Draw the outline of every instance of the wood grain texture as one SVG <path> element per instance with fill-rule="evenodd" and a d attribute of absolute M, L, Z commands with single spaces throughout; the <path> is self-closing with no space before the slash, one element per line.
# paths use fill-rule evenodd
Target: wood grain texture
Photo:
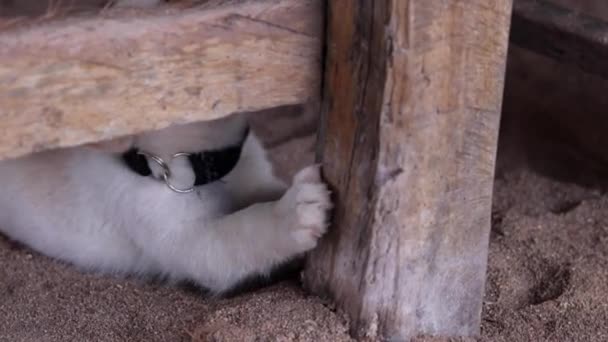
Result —
<path fill-rule="evenodd" d="M 301 103 L 318 94 L 320 81 L 322 8 L 320 0 L 260 0 L 256 1 L 213 1 L 204 7 L 180 11 L 170 10 L 111 12 L 104 16 L 70 18 L 37 25 L 17 27 L 0 33 L 0 158 L 13 157 L 38 150 L 80 144 L 165 127 L 171 124 L 218 118 L 236 112 L 251 111 L 283 105 Z"/>
<path fill-rule="evenodd" d="M 328 41 L 318 159 L 323 163 L 325 177 L 337 194 L 334 222 L 328 234 L 311 254 L 304 275 L 305 285 L 315 293 L 331 297 L 351 318 L 351 332 L 359 339 L 402 341 L 419 334 L 448 335 L 474 335 L 478 332 L 485 279 L 495 158 L 512 1 L 454 0 L 365 1 L 345 0 L 328 3 Z"/>
<path fill-rule="evenodd" d="M 536 0 L 519 0 L 514 2 L 511 39 L 513 44 L 550 57 L 560 62 L 574 65 L 586 72 L 598 75 L 608 79 L 608 27 L 608 23 L 599 16 L 607 15 L 602 12 L 597 12 L 597 17 L 579 11 L 575 9 L 554 4 L 550 1 Z M 604 8 L 608 8 L 607 4 L 603 4 Z"/>

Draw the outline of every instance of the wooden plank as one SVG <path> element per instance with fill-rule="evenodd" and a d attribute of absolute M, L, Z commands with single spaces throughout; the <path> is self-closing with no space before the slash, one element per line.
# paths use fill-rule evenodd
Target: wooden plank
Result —
<path fill-rule="evenodd" d="M 357 338 L 398 341 L 420 334 L 443 335 L 474 335 L 478 333 L 485 279 L 495 158 L 512 1 L 454 0 L 367 1 L 346 0 L 328 3 L 328 43 L 318 158 L 323 164 L 325 178 L 336 193 L 336 207 L 330 232 L 310 255 L 304 275 L 305 284 L 312 292 L 332 298 L 350 317 L 352 333 Z"/>
<path fill-rule="evenodd" d="M 544 0 L 553 4 L 570 9 L 578 13 L 582 13 L 591 16 L 601 19 L 608 22 L 608 2 L 601 0 Z"/>
<path fill-rule="evenodd" d="M 560 62 L 576 65 L 581 70 L 608 78 L 608 22 L 586 14 L 542 0 L 518 0 L 514 2 L 511 39 L 513 44 L 550 57 Z"/>
<path fill-rule="evenodd" d="M 188 10 L 114 11 L 102 16 L 67 18 L 38 25 L 20 26 L 0 33 L 0 158 L 14 157 L 37 150 L 80 144 L 165 127 L 171 124 L 218 118 L 235 112 L 250 111 L 303 102 L 319 93 L 321 45 L 320 35 L 322 12 L 320 0 L 262 0 L 258 1 L 216 1 L 211 5 Z"/>

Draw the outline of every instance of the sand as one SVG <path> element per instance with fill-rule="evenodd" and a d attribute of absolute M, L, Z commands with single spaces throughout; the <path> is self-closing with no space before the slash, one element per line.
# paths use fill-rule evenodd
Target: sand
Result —
<path fill-rule="evenodd" d="M 199 292 L 136 279 L 120 279 L 94 274 L 85 274 L 70 266 L 38 254 L 5 238 L 0 238 L 0 341 L 331 341 L 349 341 L 348 320 L 329 303 L 307 293 L 300 288 L 297 277 L 228 299 L 210 298 Z M 597 190 L 559 182 L 537 174 L 524 166 L 500 169 L 497 173 L 488 273 L 481 337 L 477 339 L 462 339 L 456 341 L 608 341 L 608 197 Z M 278 115 L 276 111 L 258 119 L 255 126 L 262 134 L 280 174 L 289 178 L 299 167 L 313 162 L 314 140 L 314 115 L 302 115 L 292 107 L 285 115 Z M 440 341 L 432 338 L 419 338 L 418 341 Z M 303 134 L 302 127 L 309 127 L 308 134 Z M 269 126 L 263 122 L 276 122 Z"/>

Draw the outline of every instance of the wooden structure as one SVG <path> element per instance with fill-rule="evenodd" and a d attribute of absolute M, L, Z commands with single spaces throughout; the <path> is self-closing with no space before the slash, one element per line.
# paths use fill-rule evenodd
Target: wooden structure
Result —
<path fill-rule="evenodd" d="M 515 2 L 513 13 L 513 27 L 511 39 L 515 45 L 547 56 L 559 62 L 573 64 L 586 72 L 608 78 L 608 25 L 608 21 L 580 11 L 576 11 L 564 6 L 570 3 L 564 0 L 544 1 L 519 0 Z M 590 4 L 595 1 L 584 0 L 581 2 Z"/>
<path fill-rule="evenodd" d="M 593 186 L 605 187 L 606 163 L 608 152 L 604 147 L 608 142 L 608 117 L 604 111 L 608 106 L 608 99 L 605 95 L 608 91 L 608 2 L 599 0 L 515 0 L 513 10 L 501 133 L 510 140 L 520 143 L 518 158 L 527 159 L 527 163 L 538 171 L 566 181 Z"/>
<path fill-rule="evenodd" d="M 356 337 L 386 340 L 403 340 L 418 334 L 447 335 L 475 335 L 478 331 L 485 275 L 493 176 L 512 5 L 513 15 L 511 41 L 519 48 L 531 50 L 605 79 L 608 75 L 608 21 L 563 9 L 564 0 L 499 0 L 492 1 L 452 0 L 363 1 L 347 0 L 250 0 L 246 1 L 211 1 L 209 5 L 185 10 L 167 8 L 145 11 L 110 12 L 97 17 L 74 17 L 0 31 L 0 158 L 15 157 L 43 149 L 70 146 L 168 126 L 173 123 L 212 119 L 233 113 L 304 102 L 323 93 L 323 107 L 318 154 L 328 181 L 336 191 L 337 206 L 331 231 L 310 256 L 304 279 L 308 289 L 331 298 L 350 316 L 352 332 Z"/>
<path fill-rule="evenodd" d="M 0 115 L 2 122 L 0 140 L 0 157 L 14 157 L 37 150 L 75 145 L 167 126 L 173 123 L 213 119 L 236 112 L 253 111 L 288 104 L 302 103 L 319 92 L 321 52 L 321 2 L 316 0 L 264 0 L 238 3 L 220 1 L 216 4 L 187 10 L 111 11 L 102 16 L 69 18 L 36 25 L 23 25 L 0 33 Z"/>
<path fill-rule="evenodd" d="M 345 1 L 330 2 L 323 116 L 319 154 L 328 180 L 339 194 L 333 230 L 311 255 L 305 277 L 307 285 L 315 292 L 331 296 L 351 317 L 355 337 L 400 341 L 417 334 L 472 335 L 478 333 L 485 277 L 495 156 L 500 114 L 511 7 L 511 0 L 496 0 L 491 4 L 474 1 Z"/>

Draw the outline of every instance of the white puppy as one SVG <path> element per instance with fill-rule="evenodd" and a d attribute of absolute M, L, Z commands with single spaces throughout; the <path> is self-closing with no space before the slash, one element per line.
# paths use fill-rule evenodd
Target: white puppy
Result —
<path fill-rule="evenodd" d="M 328 210 L 331 206 L 327 186 L 321 182 L 318 165 L 305 168 L 294 177 L 293 184 L 288 188 L 276 177 L 260 143 L 249 130 L 245 117 L 235 115 L 220 120 L 170 127 L 166 129 L 98 144 L 43 152 L 0 163 L 0 231 L 8 236 L 52 257 L 66 261 L 86 269 L 119 274 L 162 275 L 174 280 L 190 280 L 217 293 L 225 292 L 250 275 L 267 273 L 275 266 L 315 247 L 318 238 L 326 232 Z M 169 185 L 178 190 L 194 189 L 186 194 L 169 189 Z M 187 155 L 174 155 L 184 151 Z"/>

